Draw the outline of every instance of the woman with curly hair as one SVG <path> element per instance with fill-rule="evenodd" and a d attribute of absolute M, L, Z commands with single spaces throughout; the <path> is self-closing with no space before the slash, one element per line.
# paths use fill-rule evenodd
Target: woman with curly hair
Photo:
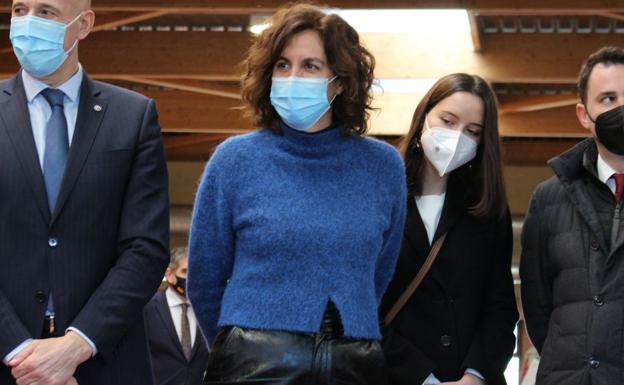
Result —
<path fill-rule="evenodd" d="M 392 276 L 400 246 L 404 222 L 406 191 L 404 165 L 396 149 L 382 142 L 364 137 L 371 100 L 370 89 L 373 80 L 374 58 L 360 43 L 357 32 L 337 15 L 327 15 L 314 6 L 300 4 L 283 8 L 270 19 L 270 25 L 252 44 L 246 62 L 247 72 L 242 81 L 242 95 L 249 114 L 259 130 L 228 139 L 217 148 L 206 167 L 197 194 L 190 235 L 188 293 L 203 332 L 212 349 L 204 384 L 256 383 L 269 384 L 386 384 L 384 357 L 379 344 L 378 305 Z"/>

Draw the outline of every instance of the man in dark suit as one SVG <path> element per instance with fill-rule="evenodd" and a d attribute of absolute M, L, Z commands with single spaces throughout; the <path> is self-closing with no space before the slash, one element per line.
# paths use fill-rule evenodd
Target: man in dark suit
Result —
<path fill-rule="evenodd" d="M 90 385 L 153 384 L 141 310 L 157 288 L 168 261 L 168 212 L 167 171 L 159 125 L 153 101 L 135 93 L 89 79 L 78 62 L 78 42 L 87 37 L 95 22 L 89 0 L 13 0 L 10 41 L 23 69 L 10 80 L 0 82 L 0 247 L 0 360 L 0 384 L 86 384 Z"/>
<path fill-rule="evenodd" d="M 186 297 L 186 285 L 188 248 L 178 248 L 173 250 L 170 263 L 165 273 L 166 279 L 169 287 L 165 290 L 157 293 L 144 309 L 146 328 L 149 342 L 156 385 L 198 385 L 202 383 L 204 373 L 206 369 L 209 353 L 197 323 L 193 310 Z"/>

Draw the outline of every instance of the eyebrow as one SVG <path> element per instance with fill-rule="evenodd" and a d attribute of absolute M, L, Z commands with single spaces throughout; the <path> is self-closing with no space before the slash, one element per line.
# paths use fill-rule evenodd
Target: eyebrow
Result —
<path fill-rule="evenodd" d="M 316 61 L 320 63 L 325 64 L 325 61 L 324 61 L 319 58 L 314 57 L 311 57 L 303 59 L 303 61 Z M 278 61 L 282 60 L 290 62 L 290 60 L 285 57 L 281 56 L 280 56 L 278 60 Z"/>
<path fill-rule="evenodd" d="M 455 114 L 449 111 L 443 110 L 441 112 L 448 114 L 452 116 L 456 119 L 459 119 L 459 117 Z M 482 129 L 485 127 L 481 124 L 476 123 L 472 122 L 470 124 L 481 128 Z"/>
<path fill-rule="evenodd" d="M 601 98 L 603 96 L 613 96 L 617 95 L 617 92 L 613 91 L 605 91 L 600 93 L 595 97 L 597 98 Z"/>
<path fill-rule="evenodd" d="M 55 13 L 60 14 L 63 12 L 58 8 L 50 4 L 43 4 L 39 6 L 42 9 L 50 10 Z M 25 6 L 27 5 L 22 2 L 18 2 L 14 4 L 13 4 L 12 8 L 13 12 L 17 7 L 27 7 Z"/>
<path fill-rule="evenodd" d="M 55 13 L 60 15 L 62 12 L 61 10 L 49 4 L 43 4 L 41 8 L 44 9 L 53 11 Z"/>

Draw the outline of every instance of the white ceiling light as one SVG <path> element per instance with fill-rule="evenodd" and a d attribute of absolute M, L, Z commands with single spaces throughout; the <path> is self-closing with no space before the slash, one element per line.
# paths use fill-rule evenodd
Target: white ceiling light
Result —
<path fill-rule="evenodd" d="M 405 33 L 424 33 L 423 38 L 436 38 L 433 34 L 452 35 L 461 35 L 470 37 L 471 30 L 467 10 L 425 10 L 419 9 L 383 10 L 350 10 L 328 9 L 327 13 L 338 14 L 359 32 Z"/>

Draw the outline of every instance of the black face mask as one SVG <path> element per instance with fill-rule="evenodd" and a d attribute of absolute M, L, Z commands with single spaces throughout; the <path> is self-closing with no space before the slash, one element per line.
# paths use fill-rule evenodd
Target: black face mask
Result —
<path fill-rule="evenodd" d="M 171 287 L 179 294 L 185 297 L 186 297 L 186 278 L 183 278 L 176 275 L 176 280 L 177 278 L 176 284 L 170 284 Z"/>
<path fill-rule="evenodd" d="M 611 152 L 618 155 L 624 155 L 624 106 L 620 106 L 601 114 L 596 118 L 595 125 L 595 130 L 597 138 L 604 147 Z"/>

